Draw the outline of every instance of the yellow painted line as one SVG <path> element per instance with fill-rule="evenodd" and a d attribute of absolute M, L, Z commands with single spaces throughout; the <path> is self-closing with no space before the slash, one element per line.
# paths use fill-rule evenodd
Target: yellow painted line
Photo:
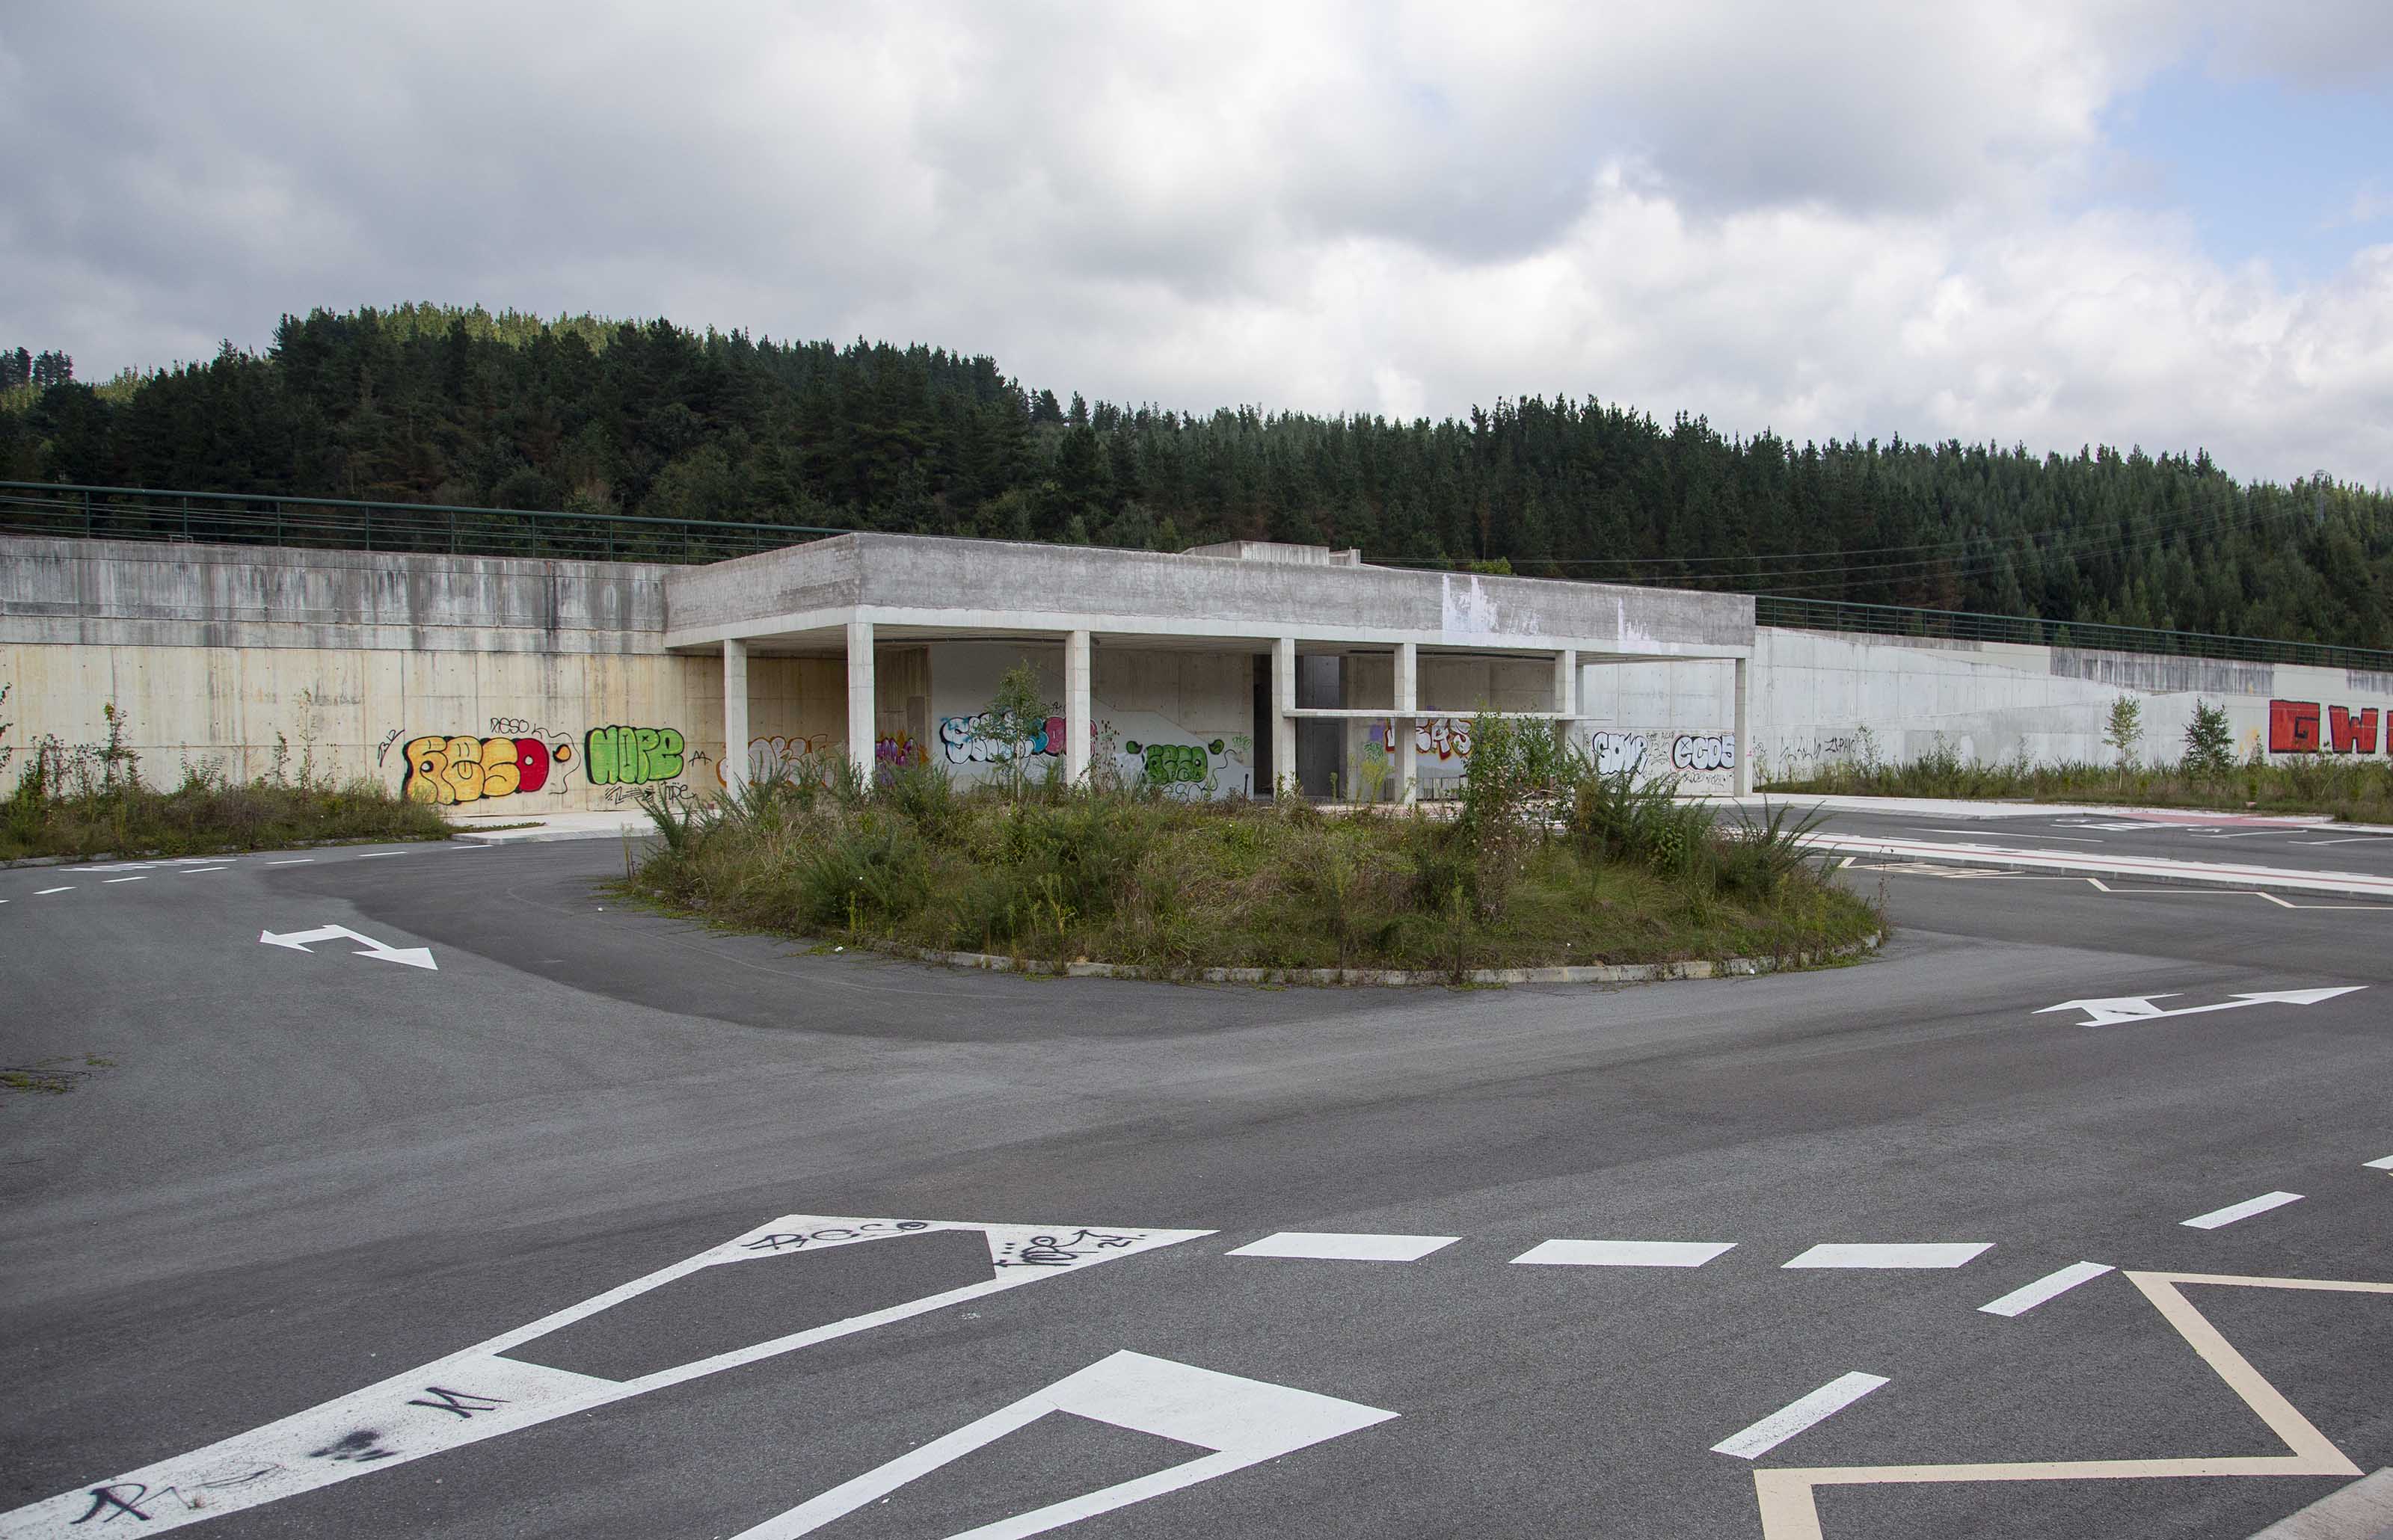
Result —
<path fill-rule="evenodd" d="M 2393 1283 L 2131 1272 L 2123 1273 L 2286 1446 L 2284 1455 L 2125 1460 L 2046 1461 L 1764 1469 L 1754 1474 L 1764 1540 L 1824 1540 L 1814 1494 L 1821 1486 L 2250 1476 L 2360 1476 L 2361 1470 L 2252 1366 L 2178 1290 L 2182 1284 L 2393 1295 Z"/>

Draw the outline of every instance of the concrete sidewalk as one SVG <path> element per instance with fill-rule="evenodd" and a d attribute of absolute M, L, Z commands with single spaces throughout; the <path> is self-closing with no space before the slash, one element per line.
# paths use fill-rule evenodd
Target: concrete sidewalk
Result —
<path fill-rule="evenodd" d="M 1872 855 L 1916 863 L 2187 885 L 2221 886 L 2243 890 L 2311 894 L 2393 902 L 2393 877 L 2365 873 L 2311 871 L 2233 863 L 2215 863 L 2132 856 L 2105 856 L 2014 848 L 1990 842 L 1917 841 L 1817 832 L 1806 839 L 1808 848 L 1852 856 Z"/>
<path fill-rule="evenodd" d="M 485 818 L 451 816 L 455 839 L 463 842 L 491 845 L 591 839 L 640 838 L 656 834 L 655 824 L 645 813 L 635 809 L 559 813 L 530 821 L 495 816 Z M 525 827 L 502 827 L 511 823 L 523 823 Z"/>

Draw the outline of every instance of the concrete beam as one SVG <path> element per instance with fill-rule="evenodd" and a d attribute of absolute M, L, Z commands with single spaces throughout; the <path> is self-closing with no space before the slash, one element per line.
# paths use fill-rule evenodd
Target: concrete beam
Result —
<path fill-rule="evenodd" d="M 749 769 L 747 749 L 750 737 L 750 713 L 747 646 L 737 639 L 724 642 L 723 670 L 725 747 L 720 765 L 726 791 L 736 794 L 747 784 Z"/>
<path fill-rule="evenodd" d="M 1078 788 L 1088 778 L 1091 757 L 1092 707 L 1091 698 L 1092 635 L 1086 629 L 1067 632 L 1065 651 L 1065 716 L 1066 724 L 1065 769 L 1067 782 Z"/>
<path fill-rule="evenodd" d="M 874 626 L 870 620 L 853 620 L 846 625 L 847 749 L 850 763 L 862 784 L 870 785 L 875 766 L 876 731 L 874 654 Z"/>
<path fill-rule="evenodd" d="M 1733 744 L 1734 764 L 1733 786 L 1735 795 L 1742 797 L 1753 793 L 1753 777 L 1751 745 L 1748 729 L 1751 660 L 1741 657 L 1733 662 Z"/>
<path fill-rule="evenodd" d="M 1395 737 L 1395 772 L 1401 803 L 1409 806 L 1418 801 L 1417 743 L 1412 716 L 1418 710 L 1418 645 L 1406 641 L 1395 648 L 1393 669 L 1393 716 L 1390 729 Z"/>

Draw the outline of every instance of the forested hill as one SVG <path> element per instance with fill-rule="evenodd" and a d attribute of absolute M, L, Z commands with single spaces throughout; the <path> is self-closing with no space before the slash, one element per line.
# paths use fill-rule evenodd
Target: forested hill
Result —
<path fill-rule="evenodd" d="M 0 468 L 7 478 L 586 511 L 1157 547 L 1252 537 L 1361 547 L 1370 560 L 1440 565 L 1505 561 L 1518 573 L 1693 585 L 2393 647 L 2393 498 L 2322 477 L 2288 486 L 2236 482 L 2207 459 L 2099 450 L 2061 457 L 1982 446 L 1734 439 L 1684 415 L 1666 424 L 1626 406 L 1530 397 L 1434 424 L 1220 410 L 1209 417 L 1057 397 L 1016 383 L 993 359 L 919 346 L 784 343 L 646 324 L 414 307 L 284 319 L 270 349 L 90 385 L 33 380 L 0 392 Z"/>

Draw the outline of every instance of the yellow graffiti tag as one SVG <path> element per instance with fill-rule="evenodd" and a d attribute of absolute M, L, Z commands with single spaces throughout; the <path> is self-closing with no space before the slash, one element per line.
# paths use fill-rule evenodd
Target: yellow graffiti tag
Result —
<path fill-rule="evenodd" d="M 408 777 L 404 790 L 407 797 L 422 803 L 454 804 L 514 794 L 521 785 L 521 768 L 517 761 L 517 745 L 512 737 L 432 737 L 412 739 L 407 746 Z"/>

